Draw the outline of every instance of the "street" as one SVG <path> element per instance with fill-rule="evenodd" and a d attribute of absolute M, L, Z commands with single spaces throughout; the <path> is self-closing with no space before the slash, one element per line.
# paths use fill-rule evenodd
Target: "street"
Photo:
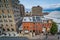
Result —
<path fill-rule="evenodd" d="M 28 37 L 30 38 L 24 37 L 0 37 L 0 40 L 60 40 L 60 35 L 47 35 L 47 38 L 46 35 L 43 35 L 39 34 L 41 35 L 37 35 L 34 37 Z"/>
<path fill-rule="evenodd" d="M 29 39 L 32 40 L 60 40 L 60 35 L 48 35 L 46 39 L 46 35 L 38 35 L 41 36 L 37 39 Z"/>

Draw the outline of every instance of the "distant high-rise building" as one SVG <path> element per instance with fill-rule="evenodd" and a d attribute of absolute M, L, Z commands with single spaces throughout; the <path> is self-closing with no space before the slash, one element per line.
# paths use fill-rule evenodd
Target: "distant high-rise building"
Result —
<path fill-rule="evenodd" d="M 25 12 L 25 16 L 31 16 L 31 12 L 27 12 L 29 11 Z"/>
<path fill-rule="evenodd" d="M 49 13 L 48 12 L 44 12 L 43 15 L 48 15 Z"/>
<path fill-rule="evenodd" d="M 3 33 L 10 34 L 15 34 L 13 35 L 17 34 L 17 30 L 20 24 L 19 25 L 20 19 L 20 7 L 19 0 L 0 0 L 0 24 L 3 31 Z"/>
<path fill-rule="evenodd" d="M 42 16 L 43 15 L 42 11 L 42 7 L 38 6 L 34 6 L 33 8 L 32 6 L 32 15 L 35 16 Z"/>
<path fill-rule="evenodd" d="M 20 14 L 22 17 L 25 16 L 25 8 L 23 4 L 20 4 Z"/>

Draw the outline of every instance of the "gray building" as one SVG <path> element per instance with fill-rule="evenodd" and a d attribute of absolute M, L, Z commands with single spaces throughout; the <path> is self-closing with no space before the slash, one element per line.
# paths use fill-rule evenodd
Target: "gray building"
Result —
<path fill-rule="evenodd" d="M 23 4 L 20 4 L 20 13 L 21 17 L 25 16 L 25 8 Z"/>
<path fill-rule="evenodd" d="M 42 9 L 42 7 L 38 6 L 33 6 L 32 9 L 32 16 L 43 16 Z"/>
<path fill-rule="evenodd" d="M 45 16 L 45 18 L 48 18 L 53 20 L 53 21 L 57 23 L 58 27 L 58 32 L 60 32 L 60 11 L 54 11 L 50 13 L 50 14 Z"/>
<path fill-rule="evenodd" d="M 21 17 L 20 16 L 20 7 L 19 0 L 0 0 L 0 25 L 3 25 L 1 26 L 0 26 L 1 28 L 0 29 L 2 29 L 4 34 L 8 35 L 6 36 L 16 36 L 17 34 L 18 27 L 20 24 Z M 17 25 L 17 23 L 18 23 L 18 24 Z M 12 35 L 12 34 L 13 34 L 14 35 Z"/>

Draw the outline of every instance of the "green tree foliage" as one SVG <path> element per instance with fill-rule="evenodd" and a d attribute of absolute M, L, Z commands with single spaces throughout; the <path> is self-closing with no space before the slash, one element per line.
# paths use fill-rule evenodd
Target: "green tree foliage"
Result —
<path fill-rule="evenodd" d="M 54 22 L 52 22 L 52 26 L 50 30 L 50 33 L 54 35 L 55 34 L 57 33 L 58 29 L 58 27 L 56 23 Z"/>

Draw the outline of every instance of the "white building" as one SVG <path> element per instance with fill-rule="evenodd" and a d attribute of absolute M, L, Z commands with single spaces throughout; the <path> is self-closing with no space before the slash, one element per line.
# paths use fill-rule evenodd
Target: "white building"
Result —
<path fill-rule="evenodd" d="M 53 19 L 53 21 L 57 23 L 58 27 L 58 32 L 60 32 L 60 11 L 55 11 L 53 12 L 52 12 L 48 15 L 43 17 L 51 19 Z"/>

